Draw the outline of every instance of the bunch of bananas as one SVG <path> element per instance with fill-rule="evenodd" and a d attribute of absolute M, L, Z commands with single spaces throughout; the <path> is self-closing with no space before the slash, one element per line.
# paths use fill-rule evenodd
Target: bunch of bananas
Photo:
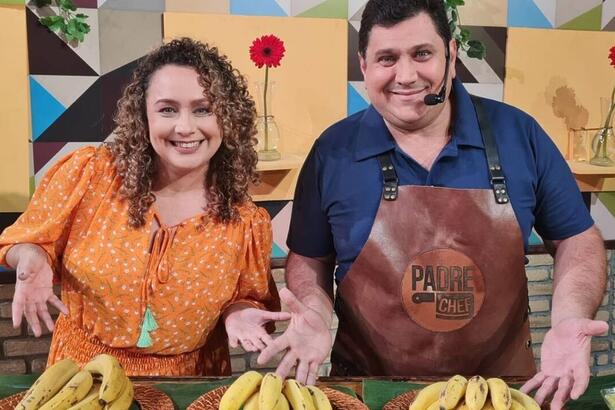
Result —
<path fill-rule="evenodd" d="M 219 410 L 255 410 L 304 410 L 332 410 L 332 406 L 323 391 L 314 386 L 304 386 L 292 378 L 285 381 L 275 373 L 268 373 L 264 375 L 254 371 L 248 371 L 239 377 L 226 391 L 220 401 Z"/>
<path fill-rule="evenodd" d="M 462 376 L 456 375 L 447 381 L 434 383 L 422 389 L 410 406 L 408 410 L 536 410 L 540 410 L 540 406 L 531 397 L 520 391 L 509 387 L 501 378 L 490 378 L 486 380 L 480 376 L 473 376 L 469 380 Z"/>
<path fill-rule="evenodd" d="M 71 359 L 64 359 L 57 362 L 46 370 L 34 383 L 17 406 L 16 410 L 84 410 L 88 409 L 109 410 L 127 410 L 132 404 L 134 393 L 133 386 L 115 357 L 106 354 L 102 354 L 95 357 L 81 369 Z"/>

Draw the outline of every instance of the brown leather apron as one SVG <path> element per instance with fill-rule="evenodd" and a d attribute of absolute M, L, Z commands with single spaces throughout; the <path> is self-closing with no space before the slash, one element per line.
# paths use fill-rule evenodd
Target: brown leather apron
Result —
<path fill-rule="evenodd" d="M 479 101 L 473 97 L 485 146 L 493 189 L 457 189 L 421 186 L 398 186 L 397 177 L 388 153 L 378 157 L 384 180 L 383 196 L 367 242 L 338 287 L 335 305 L 339 325 L 332 353 L 332 375 L 355 376 L 420 376 L 457 374 L 492 376 L 530 376 L 536 372 L 530 341 L 527 284 L 524 266 L 524 249 L 520 229 L 510 203 L 493 135 Z"/>

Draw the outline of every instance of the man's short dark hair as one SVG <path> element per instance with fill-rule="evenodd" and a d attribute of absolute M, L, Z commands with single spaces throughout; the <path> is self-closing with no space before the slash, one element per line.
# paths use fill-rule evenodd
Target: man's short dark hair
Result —
<path fill-rule="evenodd" d="M 427 13 L 432 20 L 438 33 L 447 45 L 452 38 L 448 20 L 443 0 L 369 0 L 366 5 L 362 15 L 361 24 L 359 32 L 359 52 L 364 58 L 369 39 L 369 34 L 374 26 L 391 27 L 409 18 L 414 17 L 422 12 Z"/>

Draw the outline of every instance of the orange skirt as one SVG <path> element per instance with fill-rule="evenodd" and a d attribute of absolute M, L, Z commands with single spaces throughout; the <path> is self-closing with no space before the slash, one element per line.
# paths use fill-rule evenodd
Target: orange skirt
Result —
<path fill-rule="evenodd" d="M 72 322 L 69 318 L 60 314 L 56 322 L 47 365 L 48 366 L 62 359 L 69 358 L 81 366 L 90 361 L 94 356 L 103 353 L 115 356 L 123 367 L 128 376 L 225 376 L 231 374 L 230 359 L 224 326 L 220 323 L 212 333 L 204 347 L 197 350 L 177 355 L 166 355 L 144 354 L 124 349 L 107 346 Z"/>

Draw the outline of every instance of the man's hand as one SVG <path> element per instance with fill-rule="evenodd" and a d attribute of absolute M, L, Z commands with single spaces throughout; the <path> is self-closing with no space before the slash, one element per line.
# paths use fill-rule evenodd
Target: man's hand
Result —
<path fill-rule="evenodd" d="M 291 314 L 284 312 L 273 312 L 252 308 L 240 308 L 234 309 L 231 307 L 232 311 L 226 313 L 224 322 L 231 347 L 237 347 L 240 343 L 244 350 L 251 352 L 262 350 L 273 341 L 270 335 L 265 331 L 264 324 L 270 321 L 290 320 Z"/>
<path fill-rule="evenodd" d="M 39 337 L 42 333 L 40 321 L 42 320 L 49 331 L 53 331 L 54 324 L 47 307 L 48 302 L 61 312 L 67 315 L 69 310 L 53 292 L 53 273 L 43 250 L 38 246 L 29 244 L 16 245 L 19 256 L 16 268 L 16 279 L 15 291 L 12 304 L 12 313 L 13 327 L 18 328 L 21 324 L 24 315 L 35 336 Z"/>
<path fill-rule="evenodd" d="M 588 386 L 590 373 L 589 368 L 591 344 L 591 337 L 601 335 L 608 331 L 608 324 L 603 321 L 597 321 L 586 319 L 566 319 L 559 323 L 546 333 L 541 349 L 541 370 L 535 376 L 522 386 L 521 390 L 527 393 L 537 389 L 535 400 L 541 405 L 548 398 L 552 396 L 550 410 L 560 410 L 569 399 L 577 400 Z"/>
<path fill-rule="evenodd" d="M 290 323 L 286 331 L 263 350 L 257 359 L 258 364 L 265 364 L 278 353 L 287 350 L 276 370 L 281 377 L 286 378 L 292 369 L 296 365 L 295 379 L 304 384 L 315 384 L 320 364 L 327 358 L 332 346 L 332 338 L 330 330 L 325 321 L 315 310 L 311 309 L 299 300 L 295 296 L 290 290 L 283 288 L 279 293 L 282 300 L 288 307 L 292 314 Z"/>

